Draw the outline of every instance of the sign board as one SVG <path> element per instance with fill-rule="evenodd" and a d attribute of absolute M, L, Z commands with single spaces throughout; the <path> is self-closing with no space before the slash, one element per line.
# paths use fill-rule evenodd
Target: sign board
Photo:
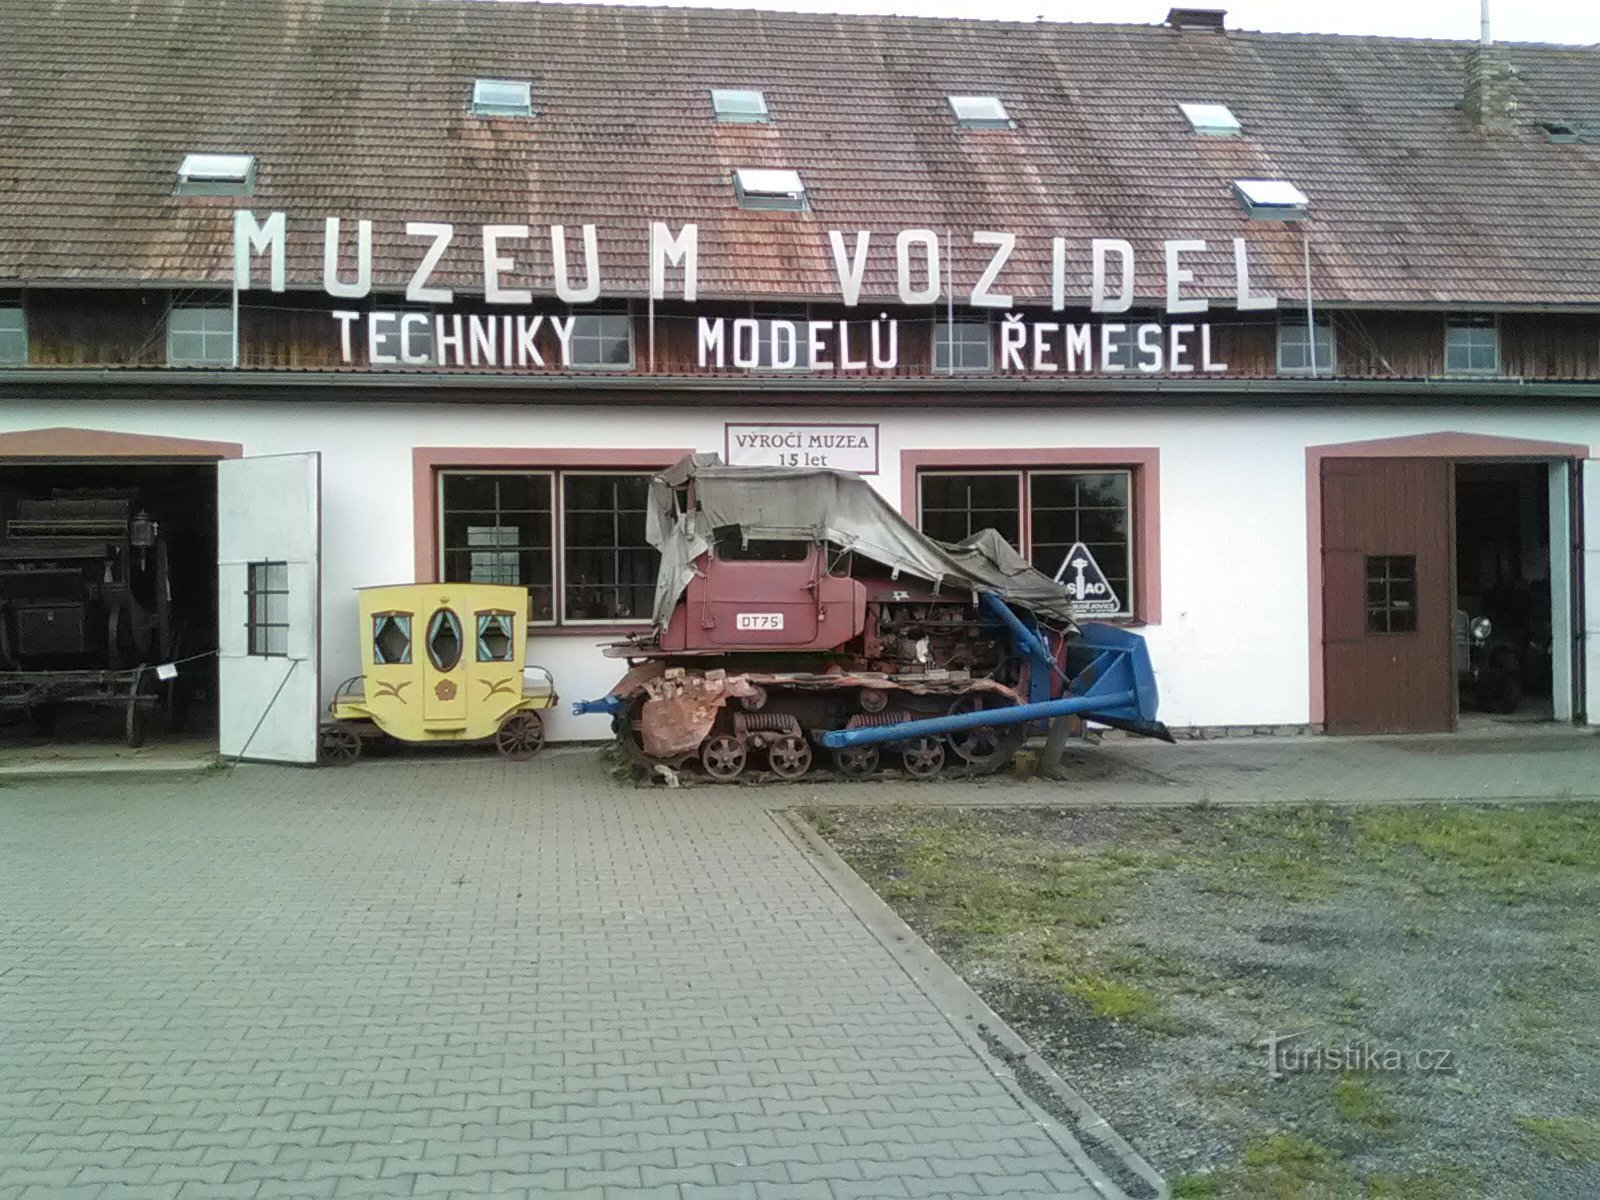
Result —
<path fill-rule="evenodd" d="M 750 466 L 817 467 L 846 470 L 865 475 L 877 474 L 878 470 L 879 430 L 876 424 L 795 423 L 784 422 L 739 423 L 725 423 L 725 446 L 724 461 L 731 465 Z"/>
<path fill-rule="evenodd" d="M 1064 557 L 1054 579 L 1064 584 L 1071 598 L 1074 614 L 1084 616 L 1112 615 L 1123 611 L 1122 603 L 1091 553 L 1082 542 L 1073 544 Z"/>

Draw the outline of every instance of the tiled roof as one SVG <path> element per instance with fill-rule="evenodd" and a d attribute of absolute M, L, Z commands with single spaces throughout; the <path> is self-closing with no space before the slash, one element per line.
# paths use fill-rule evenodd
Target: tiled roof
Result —
<path fill-rule="evenodd" d="M 1315 289 L 1322 300 L 1357 303 L 1600 303 L 1600 49 L 1513 45 L 1520 104 L 1510 133 L 1483 133 L 1461 110 L 1467 43 L 1179 30 L 1163 27 L 989 22 L 421 0 L 0 0 L 0 282 L 227 281 L 234 206 L 290 214 L 290 279 L 300 287 L 321 282 L 321 217 L 375 218 L 378 284 L 402 287 L 420 253 L 400 232 L 405 220 L 452 220 L 464 229 L 445 276 L 466 289 L 481 285 L 476 227 L 499 222 L 599 224 L 605 295 L 643 294 L 647 220 L 700 222 L 700 297 L 837 295 L 828 229 L 876 231 L 864 295 L 894 296 L 893 231 L 918 225 L 953 234 L 962 295 L 989 257 L 969 242 L 972 230 L 1012 230 L 1021 240 L 998 289 L 1035 301 L 1049 298 L 1050 235 L 1067 236 L 1069 292 L 1086 292 L 1090 236 L 1125 237 L 1139 249 L 1141 294 L 1160 294 L 1162 237 L 1201 237 L 1213 245 L 1196 272 L 1214 295 L 1232 293 L 1232 237 L 1250 237 L 1258 289 L 1300 290 L 1302 228 L 1310 233 Z M 247 200 L 174 195 L 177 165 L 196 150 L 258 155 L 256 193 Z M 810 212 L 755 212 L 737 208 L 728 178 L 735 166 L 795 167 L 809 187 Z M 1312 221 L 1295 228 L 1247 221 L 1229 187 L 1236 177 L 1288 178 L 1312 198 Z M 468 112 L 477 76 L 532 79 L 537 117 L 488 119 Z M 944 98 L 951 93 L 998 94 L 1018 126 L 1009 131 L 957 129 Z M 714 123 L 709 88 L 762 89 L 771 124 Z M 1176 106 L 1183 101 L 1224 101 L 1244 123 L 1242 138 L 1196 137 Z M 550 292 L 549 242 L 516 250 L 537 292 Z M 1555 118 L 1595 131 L 1595 140 L 1555 145 L 1537 124 Z"/>

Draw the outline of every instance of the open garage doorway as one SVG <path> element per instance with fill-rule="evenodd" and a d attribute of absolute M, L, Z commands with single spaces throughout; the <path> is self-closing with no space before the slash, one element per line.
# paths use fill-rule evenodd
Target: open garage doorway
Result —
<path fill-rule="evenodd" d="M 148 758 L 210 758 L 217 749 L 217 468 L 215 459 L 2 459 L 0 463 L 0 751 L 10 761 L 62 762 L 93 761 L 133 754 Z"/>
<path fill-rule="evenodd" d="M 1584 712 L 1580 666 L 1579 480 L 1576 465 L 1586 457 L 1587 446 L 1459 433 L 1441 433 L 1308 448 L 1308 512 L 1312 545 L 1312 717 L 1329 733 L 1429 733 L 1515 722 L 1569 722 Z"/>
<path fill-rule="evenodd" d="M 1542 463 L 1462 462 L 1455 469 L 1455 533 L 1458 696 L 1463 719 L 1476 712 L 1529 720 L 1553 720 L 1553 626 L 1550 500 L 1550 467 Z"/>

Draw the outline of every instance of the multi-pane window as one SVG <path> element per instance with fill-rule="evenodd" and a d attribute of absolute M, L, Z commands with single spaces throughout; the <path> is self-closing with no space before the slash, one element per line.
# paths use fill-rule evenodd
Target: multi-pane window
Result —
<path fill-rule="evenodd" d="M 448 472 L 441 476 L 442 571 L 445 581 L 521 585 L 530 589 L 530 618 L 538 623 L 554 621 L 554 474 L 549 472 L 463 473 Z"/>
<path fill-rule="evenodd" d="M 1447 319 L 1445 341 L 1445 369 L 1447 373 L 1496 373 L 1499 368 L 1499 332 L 1496 319 L 1492 316 L 1453 316 Z"/>
<path fill-rule="evenodd" d="M 643 620 L 651 614 L 659 555 L 644 537 L 650 476 L 642 474 L 601 474 L 565 473 L 562 478 L 563 512 L 562 528 L 563 616 L 566 621 L 603 620 Z"/>
<path fill-rule="evenodd" d="M 961 320 L 953 322 L 934 321 L 934 355 L 933 366 L 935 371 L 989 371 L 992 367 L 992 341 L 990 327 L 986 321 Z"/>
<path fill-rule="evenodd" d="M 247 653 L 252 656 L 286 656 L 288 636 L 288 564 L 279 560 L 247 563 L 246 619 Z"/>
<path fill-rule="evenodd" d="M 28 360 L 28 347 L 24 309 L 19 305 L 0 305 L 0 364 L 26 364 Z"/>
<path fill-rule="evenodd" d="M 1138 326 L 1128 322 L 1121 331 L 1113 334 L 1102 360 L 1101 370 L 1118 367 L 1126 371 L 1133 371 L 1137 368 L 1136 347 L 1136 334 Z M 1100 351 L 1102 346 L 1097 333 L 1095 345 L 1096 351 Z"/>
<path fill-rule="evenodd" d="M 530 471 L 512 472 L 449 471 L 440 476 L 441 548 L 444 580 L 524 585 L 530 589 L 532 620 L 538 623 L 647 620 L 650 615 L 659 558 L 644 536 L 650 474 L 641 472 Z"/>
<path fill-rule="evenodd" d="M 757 324 L 755 351 L 758 369 L 807 369 L 811 366 L 810 345 L 806 323 L 808 318 L 806 308 L 769 308 L 758 306 L 752 311 Z"/>
<path fill-rule="evenodd" d="M 570 366 L 576 368 L 605 369 L 626 369 L 632 367 L 634 359 L 632 318 L 625 310 L 574 314 L 570 343 Z"/>
<path fill-rule="evenodd" d="M 1278 328 L 1277 369 L 1281 374 L 1309 373 L 1314 367 L 1318 374 L 1333 373 L 1335 346 L 1331 318 L 1319 313 L 1315 319 L 1315 341 L 1309 335 L 1305 311 L 1284 311 L 1280 313 Z"/>
<path fill-rule="evenodd" d="M 1125 468 L 1085 470 L 1054 468 L 979 472 L 925 471 L 919 475 L 920 528 L 940 541 L 958 542 L 985 528 L 994 528 L 1038 569 L 1075 589 L 1084 589 L 1077 602 L 1094 615 L 1127 616 L 1132 614 L 1132 471 Z"/>
<path fill-rule="evenodd" d="M 182 305 L 171 308 L 168 319 L 168 364 L 175 366 L 232 366 L 234 355 L 234 315 L 231 307 L 223 305 Z"/>
<path fill-rule="evenodd" d="M 1366 618 L 1368 632 L 1377 634 L 1414 633 L 1417 627 L 1416 558 L 1408 556 L 1366 556 Z"/>

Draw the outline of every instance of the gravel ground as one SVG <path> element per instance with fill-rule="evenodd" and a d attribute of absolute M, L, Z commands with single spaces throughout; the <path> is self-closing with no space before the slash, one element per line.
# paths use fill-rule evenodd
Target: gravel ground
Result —
<path fill-rule="evenodd" d="M 853 866 L 1185 1196 L 1590 1199 L 1600 1195 L 1600 939 L 1600 807 L 1556 804 L 1521 806 L 1117 810 L 814 808 L 805 813 Z M 1290 1034 L 1270 1070 L 1265 1038 Z"/>

